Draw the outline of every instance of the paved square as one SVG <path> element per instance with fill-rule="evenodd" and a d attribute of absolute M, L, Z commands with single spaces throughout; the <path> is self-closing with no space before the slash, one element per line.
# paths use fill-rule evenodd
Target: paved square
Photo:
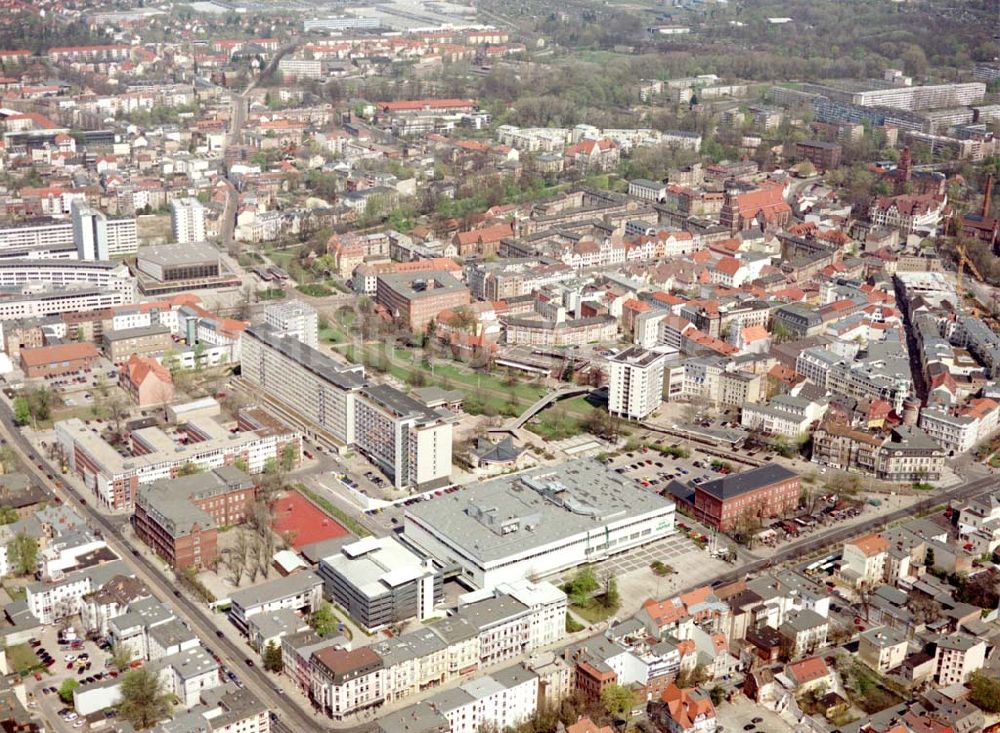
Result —
<path fill-rule="evenodd" d="M 732 703 L 724 702 L 716 707 L 717 719 L 725 733 L 743 733 L 744 726 L 751 725 L 754 719 L 762 719 L 760 723 L 753 724 L 755 733 L 782 733 L 794 731 L 794 727 L 777 714 L 764 708 L 742 695 L 737 695 Z"/>
<path fill-rule="evenodd" d="M 732 569 L 731 565 L 712 557 L 683 534 L 679 533 L 591 565 L 599 581 L 610 576 L 616 579 L 623 603 L 616 616 L 619 620 L 630 616 L 638 610 L 644 601 L 651 597 L 662 599 L 688 587 L 709 582 L 717 576 Z M 674 568 L 674 574 L 662 577 L 654 574 L 649 565 L 657 560 Z M 572 576 L 577 571 L 571 571 L 547 579 L 558 584 Z"/>

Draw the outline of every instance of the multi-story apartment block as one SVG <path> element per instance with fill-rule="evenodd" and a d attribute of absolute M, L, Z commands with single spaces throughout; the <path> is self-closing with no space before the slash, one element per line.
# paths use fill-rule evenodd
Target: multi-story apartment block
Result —
<path fill-rule="evenodd" d="M 864 106 L 882 106 L 912 111 L 967 106 L 982 101 L 986 90 L 985 84 L 981 82 L 917 86 L 894 87 L 847 93 L 850 98 L 843 101 Z"/>
<path fill-rule="evenodd" d="M 908 651 L 908 641 L 905 634 L 902 630 L 886 626 L 882 626 L 863 631 L 859 638 L 858 658 L 869 667 L 882 675 L 887 674 L 899 667 L 905 659 Z"/>
<path fill-rule="evenodd" d="M 666 192 L 667 184 L 660 181 L 653 181 L 645 179 L 634 179 L 629 182 L 628 194 L 643 201 L 658 203 L 663 201 L 666 196 Z"/>
<path fill-rule="evenodd" d="M 944 464 L 946 452 L 923 431 L 915 427 L 900 426 L 893 430 L 888 437 L 867 432 L 836 422 L 825 420 L 813 434 L 813 462 L 843 470 L 855 469 L 870 473 L 883 480 L 906 482 L 939 480 Z"/>
<path fill-rule="evenodd" d="M 645 418 L 660 406 L 663 399 L 664 367 L 667 360 L 666 354 L 633 346 L 609 358 L 609 390 L 608 409 L 611 414 L 630 419 L 640 420 Z"/>
<path fill-rule="evenodd" d="M 940 637 L 936 640 L 934 681 L 941 686 L 956 685 L 964 685 L 972 674 L 982 669 L 985 663 L 986 641 L 955 632 L 955 634 Z"/>
<path fill-rule="evenodd" d="M 970 415 L 954 415 L 939 409 L 925 409 L 920 412 L 919 426 L 928 436 L 945 450 L 953 454 L 965 452 L 972 449 L 980 439 L 979 421 Z"/>
<path fill-rule="evenodd" d="M 355 398 L 365 384 L 363 366 L 347 366 L 339 364 L 320 352 L 291 336 L 284 336 L 268 325 L 249 327 L 244 333 L 241 349 L 241 374 L 243 379 L 261 392 L 270 407 L 282 417 L 300 428 L 311 438 L 338 450 L 344 450 L 355 442 Z"/>
<path fill-rule="evenodd" d="M 500 318 L 504 328 L 505 342 L 509 345 L 540 346 L 550 346 L 559 347 L 576 345 L 581 346 L 595 342 L 613 341 L 617 337 L 618 321 L 614 316 L 604 315 L 576 318 L 547 318 L 532 314 L 523 316 L 507 316 Z"/>
<path fill-rule="evenodd" d="M 171 203 L 171 229 L 174 242 L 181 244 L 204 242 L 206 239 L 204 206 L 196 199 L 192 198 L 174 199 Z"/>
<path fill-rule="evenodd" d="M 285 81 L 294 81 L 302 79 L 321 79 L 324 75 L 324 65 L 322 59 L 285 57 L 280 60 L 278 64 L 278 69 Z"/>
<path fill-rule="evenodd" d="M 481 667 L 529 654 L 543 646 L 559 641 L 565 634 L 566 595 L 549 583 L 532 583 L 523 579 L 507 587 L 516 597 L 503 592 L 471 594 L 471 602 L 461 600 L 457 613 L 420 629 L 374 643 L 361 655 L 336 647 L 329 642 L 317 649 L 318 637 L 307 633 L 304 638 L 282 640 L 289 653 L 285 663 L 292 666 L 292 674 L 311 691 L 312 700 L 327 714 L 338 719 L 373 705 L 401 700 L 425 689 L 467 677 Z M 307 652 L 310 662 L 304 668 L 301 662 Z M 534 674 L 536 691 L 539 680 Z"/>
<path fill-rule="evenodd" d="M 825 170 L 839 168 L 842 151 L 842 146 L 838 144 L 819 141 L 800 141 L 795 144 L 795 150 L 796 154 L 811 162 L 818 168 Z"/>
<path fill-rule="evenodd" d="M 431 488 L 450 483 L 454 413 L 444 409 L 431 409 L 411 397 L 388 385 L 372 385 L 362 389 L 355 398 L 355 446 L 388 475 L 397 488 Z"/>
<path fill-rule="evenodd" d="M 861 400 L 879 399 L 888 402 L 898 414 L 902 414 L 903 402 L 914 391 L 908 356 L 905 348 L 897 343 L 880 342 L 869 344 L 866 358 L 852 361 L 840 359 L 830 367 L 825 384 L 820 385 L 835 393 Z"/>
<path fill-rule="evenodd" d="M 127 566 L 120 560 L 113 561 L 67 573 L 57 580 L 34 582 L 26 587 L 26 602 L 31 613 L 41 624 L 50 624 L 64 618 L 78 614 L 82 606 L 84 596 L 99 590 L 114 577 L 121 575 L 130 575 Z"/>
<path fill-rule="evenodd" d="M 489 729 L 504 730 L 515 729 L 533 716 L 539 707 L 539 676 L 522 665 L 516 665 L 481 678 L 469 680 L 454 690 L 443 691 L 422 702 L 388 715 L 379 721 L 378 733 L 387 733 L 410 729 L 418 720 L 421 732 L 448 731 L 452 733 L 475 733 Z"/>
<path fill-rule="evenodd" d="M 73 232 L 77 250 L 78 258 L 82 260 L 108 260 L 107 224 L 105 216 L 100 212 L 90 207 L 83 201 L 78 200 L 73 202 L 71 207 Z"/>
<path fill-rule="evenodd" d="M 50 285 L 54 288 L 84 288 L 106 290 L 122 293 L 130 302 L 135 300 L 137 293 L 136 281 L 125 264 L 102 261 L 72 261 L 48 259 L 12 259 L 0 261 L 0 287 L 17 287 L 29 284 L 36 286 L 40 284 Z"/>
<path fill-rule="evenodd" d="M 5 226 L 0 229 L 0 257 L 6 258 L 27 257 L 50 259 L 77 259 L 77 253 L 72 222 L 48 218 L 32 220 Z"/>
<path fill-rule="evenodd" d="M 793 439 L 805 433 L 811 424 L 822 417 L 826 410 L 826 405 L 803 398 L 790 395 L 777 395 L 766 404 L 743 404 L 741 412 L 741 425 L 749 429 L 758 430 L 769 435 L 783 435 Z"/>
<path fill-rule="evenodd" d="M 887 578 L 887 568 L 890 545 L 882 535 L 876 534 L 872 534 L 849 541 L 844 544 L 840 572 L 841 577 L 847 580 L 856 586 L 865 585 L 869 588 L 874 588 L 883 583 Z"/>
<path fill-rule="evenodd" d="M 292 300 L 265 307 L 265 322 L 278 336 L 288 336 L 302 342 L 313 349 L 318 349 L 318 315 L 315 309 L 302 301 Z"/>
<path fill-rule="evenodd" d="M 368 646 L 349 651 L 338 648 L 327 648 L 314 652 L 311 658 L 311 683 L 310 698 L 326 714 L 335 720 L 343 720 L 346 716 L 382 705 L 386 701 L 385 667 L 382 658 Z"/>

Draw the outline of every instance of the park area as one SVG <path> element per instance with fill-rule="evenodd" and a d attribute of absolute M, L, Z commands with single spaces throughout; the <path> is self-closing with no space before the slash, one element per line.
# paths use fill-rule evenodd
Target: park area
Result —
<path fill-rule="evenodd" d="M 354 320 L 358 316 L 352 311 L 340 310 L 334 320 L 323 320 L 319 337 L 350 362 L 359 363 L 388 374 L 405 384 L 415 387 L 435 386 L 447 390 L 459 389 L 465 393 L 464 410 L 471 414 L 516 416 L 539 399 L 547 392 L 545 385 L 523 380 L 511 373 L 500 373 L 495 370 L 477 369 L 431 356 L 425 348 L 399 346 L 390 339 L 361 339 L 351 335 L 355 333 Z"/>

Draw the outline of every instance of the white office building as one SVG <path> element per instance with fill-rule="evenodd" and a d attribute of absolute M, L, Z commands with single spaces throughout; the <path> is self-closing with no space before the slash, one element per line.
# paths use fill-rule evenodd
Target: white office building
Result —
<path fill-rule="evenodd" d="M 355 446 L 391 478 L 396 488 L 433 488 L 446 485 L 451 482 L 453 423 L 456 415 L 443 408 L 429 408 L 390 385 L 371 385 L 361 390 L 355 400 Z"/>
<path fill-rule="evenodd" d="M 135 217 L 125 217 L 121 218 L 106 218 L 107 244 L 107 255 L 104 259 L 123 257 L 135 254 L 138 250 L 137 223 Z"/>
<path fill-rule="evenodd" d="M 71 204 L 73 235 L 77 250 L 78 259 L 88 261 L 109 259 L 107 221 L 103 213 L 89 206 L 85 201 L 77 200 Z"/>
<path fill-rule="evenodd" d="M 58 288 L 86 287 L 119 292 L 126 296 L 130 301 L 134 301 L 137 294 L 136 281 L 125 264 L 105 261 L 86 261 L 47 259 L 42 260 L 24 259 L 0 260 L 0 287 L 21 286 L 29 285 L 36 290 L 40 284 L 48 284 Z"/>
<path fill-rule="evenodd" d="M 181 244 L 205 241 L 205 213 L 203 205 L 195 198 L 182 198 L 171 201 L 171 225 L 174 242 Z"/>
<path fill-rule="evenodd" d="M 436 602 L 442 599 L 442 579 L 430 560 L 418 556 L 392 537 L 367 537 L 341 547 L 340 552 L 320 560 L 318 571 L 324 582 L 326 595 L 347 611 L 354 620 L 369 632 L 414 619 L 421 621 L 433 615 Z"/>
<path fill-rule="evenodd" d="M 639 346 L 632 346 L 609 359 L 609 412 L 613 415 L 630 419 L 640 420 L 645 418 L 660 406 L 663 399 L 664 369 L 668 355 L 645 349 Z"/>
<path fill-rule="evenodd" d="M 579 459 L 557 466 L 548 466 L 467 486 L 462 491 L 427 502 L 417 502 L 404 510 L 404 532 L 408 540 L 444 563 L 454 563 L 461 568 L 465 580 L 485 590 L 533 576 L 543 578 L 653 542 L 674 533 L 674 502 L 642 488 L 593 459 Z"/>
<path fill-rule="evenodd" d="M 322 353 L 293 338 L 284 336 L 268 324 L 246 328 L 241 341 L 241 377 L 266 398 L 268 407 L 279 413 L 282 418 L 299 428 L 310 438 L 338 450 L 344 450 L 355 441 L 355 397 L 365 383 L 362 365 L 341 365 Z"/>
<path fill-rule="evenodd" d="M 74 232 L 72 222 L 53 219 L 39 219 L 0 228 L 0 254 L 5 257 L 15 255 L 21 257 L 32 256 L 46 258 L 75 258 Z"/>
<path fill-rule="evenodd" d="M 265 310 L 265 323 L 282 336 L 289 336 L 309 346 L 314 349 L 318 348 L 318 316 L 316 310 L 304 302 L 297 300 L 291 300 L 267 306 Z"/>

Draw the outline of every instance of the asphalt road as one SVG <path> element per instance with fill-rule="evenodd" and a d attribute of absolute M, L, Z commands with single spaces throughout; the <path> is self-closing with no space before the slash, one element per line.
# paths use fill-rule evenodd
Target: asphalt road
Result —
<path fill-rule="evenodd" d="M 259 77 L 253 79 L 244 91 L 231 98 L 232 109 L 230 117 L 227 146 L 239 144 L 240 140 L 240 134 L 245 123 L 248 111 L 248 98 L 250 93 L 256 87 Z M 233 239 L 239 196 L 235 187 L 226 174 L 227 198 L 221 228 L 220 237 L 223 248 L 228 252 L 233 248 Z M 274 55 L 261 72 L 261 77 L 271 73 L 283 57 L 300 45 L 296 42 L 282 46 Z"/>
<path fill-rule="evenodd" d="M 228 668 L 237 673 L 243 683 L 271 710 L 279 713 L 279 725 L 272 724 L 272 729 L 285 733 L 331 729 L 333 725 L 323 726 L 290 698 L 276 693 L 275 684 L 259 667 L 248 668 L 243 660 L 248 657 L 248 649 L 242 649 L 226 637 L 216 637 L 216 625 L 205 616 L 203 608 L 177 590 L 171 579 L 164 577 L 159 569 L 132 548 L 120 531 L 121 523 L 98 512 L 87 503 L 83 503 L 78 492 L 66 482 L 62 482 L 64 488 L 55 488 L 46 474 L 58 475 L 60 471 L 50 465 L 44 457 L 38 454 L 13 423 L 13 413 L 6 403 L 0 403 L 0 430 L 14 449 L 20 453 L 28 470 L 32 472 L 41 485 L 85 516 L 93 527 L 99 528 L 105 540 L 161 601 L 167 601 L 200 637 L 207 648 L 213 649 Z M 346 731 L 363 730 L 364 726 L 355 727 Z M 36 467 L 40 462 L 44 469 Z"/>
<path fill-rule="evenodd" d="M 778 551 L 768 558 L 746 563 L 715 578 L 712 583 L 727 583 L 744 578 L 747 574 L 761 572 L 770 567 L 800 558 L 820 548 L 840 545 L 847 540 L 928 510 L 938 505 L 957 499 L 964 500 L 995 490 L 1000 482 L 996 476 L 992 475 L 973 480 L 945 491 L 934 493 L 918 503 L 884 515 L 873 517 L 864 523 L 834 528 L 825 533 L 794 543 Z M 698 586 L 693 586 L 679 591 L 686 592 Z"/>

